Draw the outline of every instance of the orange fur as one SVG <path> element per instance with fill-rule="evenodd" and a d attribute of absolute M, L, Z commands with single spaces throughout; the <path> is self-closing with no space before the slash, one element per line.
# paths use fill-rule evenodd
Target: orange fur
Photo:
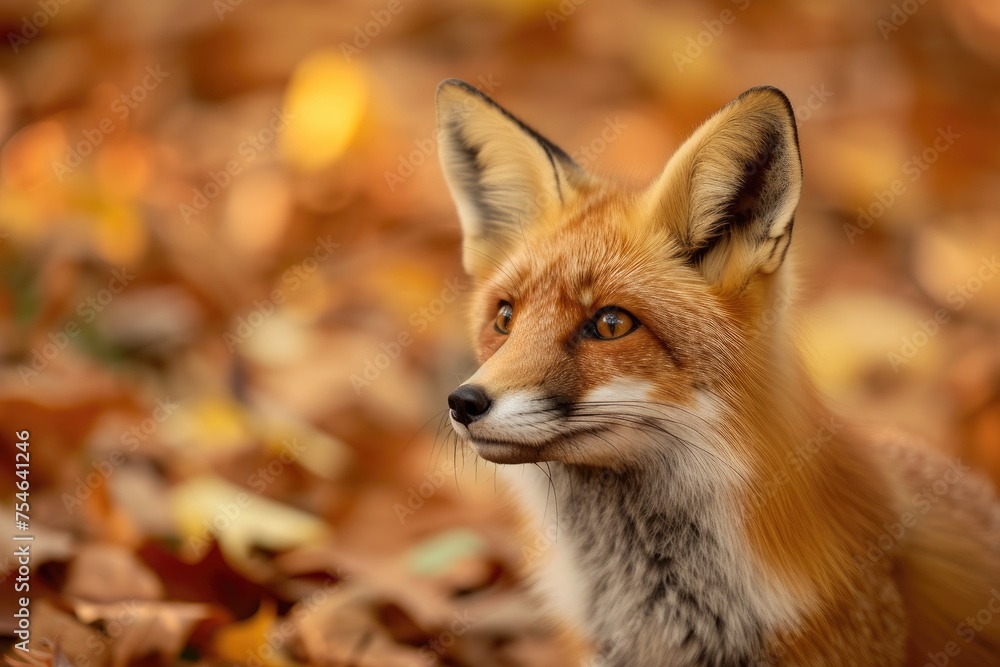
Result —
<path fill-rule="evenodd" d="M 997 618 L 973 633 L 966 617 L 990 606 L 994 590 L 1000 589 L 1000 507 L 991 489 L 971 472 L 934 489 L 958 474 L 937 456 L 887 443 L 870 443 L 839 421 L 815 396 L 797 358 L 787 314 L 775 304 L 792 288 L 790 270 L 780 263 L 791 237 L 791 217 L 801 180 L 793 169 L 769 165 L 761 196 L 775 198 L 778 186 L 786 198 L 768 209 L 779 222 L 767 229 L 756 217 L 710 246 L 697 263 L 688 259 L 718 233 L 722 205 L 733 205 L 726 187 L 735 160 L 758 154 L 761 131 L 788 156 L 794 142 L 794 125 L 769 125 L 786 113 L 779 98 L 763 93 L 745 95 L 714 117 L 684 145 L 652 188 L 627 188 L 577 171 L 548 148 L 541 150 L 488 105 L 452 84 L 442 86 L 443 133 L 462 131 L 459 121 L 449 125 L 448 107 L 462 100 L 464 113 L 477 115 L 476 134 L 443 140 L 446 169 L 466 142 L 489 141 L 490 154 L 480 150 L 463 168 L 481 168 L 486 182 L 492 157 L 511 145 L 534 166 L 521 172 L 504 162 L 501 190 L 488 194 L 512 207 L 545 193 L 544 204 L 513 211 L 518 223 L 490 231 L 460 203 L 466 237 L 466 265 L 479 284 L 470 315 L 480 368 L 473 380 L 493 395 L 528 388 L 578 399 L 620 377 L 653 386 L 651 400 L 694 411 L 699 393 L 707 386 L 725 407 L 716 426 L 728 448 L 721 456 L 743 481 L 730 503 L 731 520 L 743 528 L 753 558 L 795 602 L 801 612 L 796 626 L 770 631 L 767 650 L 776 665 L 924 665 L 944 654 L 952 665 L 1000 665 L 1000 591 L 996 595 Z M 644 463 L 641 441 L 606 450 L 579 448 L 567 443 L 540 449 L 539 459 L 625 470 Z M 579 325 L 605 304 L 625 308 L 643 324 L 635 332 L 615 341 L 580 340 Z M 514 305 L 510 336 L 493 330 L 499 301 Z M 935 500 L 929 510 L 916 498 L 928 485 Z M 457 198 L 463 195 L 460 173 L 450 181 Z"/>

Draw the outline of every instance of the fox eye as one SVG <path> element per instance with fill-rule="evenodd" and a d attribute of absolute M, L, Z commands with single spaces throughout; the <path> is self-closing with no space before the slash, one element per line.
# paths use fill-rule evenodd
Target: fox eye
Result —
<path fill-rule="evenodd" d="M 634 331 L 639 324 L 635 317 L 623 309 L 613 306 L 609 306 L 599 310 L 592 320 L 588 322 L 585 328 L 585 332 L 592 337 L 604 340 L 608 340 L 620 338 Z"/>
<path fill-rule="evenodd" d="M 510 333 L 509 328 L 513 315 L 513 309 L 511 304 L 505 301 L 501 301 L 499 304 L 499 309 L 494 324 L 494 330 L 498 333 L 505 335 Z"/>

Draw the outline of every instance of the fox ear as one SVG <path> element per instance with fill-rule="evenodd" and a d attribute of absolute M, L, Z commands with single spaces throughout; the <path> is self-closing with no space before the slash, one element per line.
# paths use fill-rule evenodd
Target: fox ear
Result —
<path fill-rule="evenodd" d="M 783 93 L 773 87 L 756 87 L 745 92 L 706 121 L 669 161 L 662 175 L 647 194 L 652 214 L 669 226 L 688 262 L 699 269 L 708 281 L 726 292 L 740 292 L 757 273 L 771 273 L 781 265 L 791 240 L 794 213 L 800 196 L 802 175 L 794 117 L 790 103 Z"/>
<path fill-rule="evenodd" d="M 441 162 L 446 180 L 457 207 L 464 238 L 463 264 L 469 275 L 486 275 L 493 270 L 502 252 L 521 235 L 523 227 L 533 224 L 558 212 L 572 192 L 573 184 L 581 181 L 583 172 L 564 152 L 513 116 L 484 94 L 463 81 L 449 79 L 442 82 L 437 89 L 437 120 Z"/>

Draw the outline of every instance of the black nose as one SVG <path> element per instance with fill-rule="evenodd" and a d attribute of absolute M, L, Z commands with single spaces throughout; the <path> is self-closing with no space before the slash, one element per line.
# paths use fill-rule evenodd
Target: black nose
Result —
<path fill-rule="evenodd" d="M 484 415 L 489 409 L 491 405 L 491 400 L 482 387 L 472 384 L 467 384 L 459 387 L 448 396 L 448 403 L 451 409 L 451 414 L 454 419 L 464 425 L 468 425 Z"/>

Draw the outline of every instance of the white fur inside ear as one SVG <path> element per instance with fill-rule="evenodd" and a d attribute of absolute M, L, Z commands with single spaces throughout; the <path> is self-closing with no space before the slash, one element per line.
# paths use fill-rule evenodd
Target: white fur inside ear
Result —
<path fill-rule="evenodd" d="M 660 178 L 646 194 L 650 215 L 661 221 L 686 249 L 692 265 L 699 267 L 705 279 L 726 291 L 742 289 L 755 273 L 771 273 L 781 265 L 791 239 L 791 227 L 801 190 L 801 163 L 795 133 L 795 122 L 786 98 L 774 88 L 758 88 L 748 91 L 722 109 L 700 127 L 669 161 Z"/>
<path fill-rule="evenodd" d="M 463 230 L 465 250 L 464 262 L 467 270 L 474 275 L 492 269 L 490 260 L 518 239 L 524 227 L 546 218 L 559 210 L 572 189 L 570 182 L 578 169 L 563 152 L 528 128 L 493 102 L 465 84 L 446 81 L 439 89 L 437 104 L 439 136 L 439 156 L 447 184 L 455 202 Z"/>

